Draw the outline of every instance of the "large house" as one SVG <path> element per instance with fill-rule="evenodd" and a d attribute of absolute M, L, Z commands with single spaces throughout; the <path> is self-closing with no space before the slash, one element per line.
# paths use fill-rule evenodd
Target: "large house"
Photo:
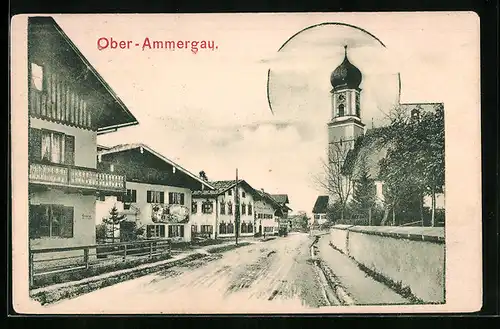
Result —
<path fill-rule="evenodd" d="M 78 49 L 52 17 L 28 17 L 28 41 L 29 151 L 29 240 L 31 249 L 66 247 L 90 245 L 95 244 L 95 218 L 96 192 L 105 195 L 117 195 L 125 192 L 125 177 L 118 173 L 97 169 L 96 157 L 97 149 L 97 136 L 139 123 L 104 80 Z"/>
<path fill-rule="evenodd" d="M 191 226 L 192 234 L 210 238 L 228 238 L 235 237 L 235 226 L 237 211 L 239 211 L 240 221 L 240 225 L 239 236 L 253 236 L 255 232 L 259 232 L 254 219 L 254 213 L 256 213 L 256 201 L 259 195 L 245 180 L 225 180 L 223 181 L 211 181 L 207 183 L 215 189 L 199 189 L 193 192 L 193 197 L 191 207 L 192 217 Z M 239 210 L 236 209 L 239 203 Z"/>
<path fill-rule="evenodd" d="M 99 224 L 103 218 L 109 215 L 109 211 L 114 205 L 127 216 L 127 220 L 136 223 L 138 227 L 144 227 L 145 238 L 169 238 L 177 242 L 191 242 L 191 225 L 194 221 L 191 214 L 192 190 L 214 190 L 213 186 L 180 166 L 144 144 L 125 144 L 109 148 L 102 147 L 97 156 L 98 160 L 97 167 L 126 177 L 126 191 L 124 195 L 116 197 L 101 197 L 97 209 L 98 215 L 96 219 Z"/>

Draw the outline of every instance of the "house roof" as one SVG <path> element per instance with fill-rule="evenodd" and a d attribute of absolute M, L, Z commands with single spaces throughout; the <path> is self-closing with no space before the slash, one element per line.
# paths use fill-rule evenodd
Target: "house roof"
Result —
<path fill-rule="evenodd" d="M 324 196 L 318 196 L 314 205 L 312 212 L 315 213 L 326 213 L 329 201 L 329 198 L 330 197 L 322 195 Z"/>
<path fill-rule="evenodd" d="M 284 205 L 288 203 L 289 203 L 289 199 L 287 194 L 271 194 L 271 196 L 274 200 L 280 204 Z"/>
<path fill-rule="evenodd" d="M 224 193 L 230 189 L 234 188 L 236 185 L 236 180 L 221 180 L 217 181 L 209 181 L 209 184 L 215 189 L 211 190 L 201 190 L 193 191 L 193 196 L 216 196 Z M 244 180 L 238 180 L 238 185 L 245 186 L 247 191 L 248 192 L 255 196 L 258 196 L 257 191 Z"/>
<path fill-rule="evenodd" d="M 100 101 L 102 107 L 94 108 L 98 134 L 103 134 L 127 126 L 137 125 L 138 121 L 108 84 L 80 51 L 77 47 L 52 17 L 48 16 L 28 17 L 29 35 L 28 39 L 29 45 L 29 55 L 32 59 L 41 60 L 42 62 L 54 60 L 65 63 L 79 74 L 78 81 L 80 85 L 89 87 L 92 91 L 88 97 L 94 97 Z M 50 44 L 49 40 L 53 41 L 55 44 Z M 58 47 L 55 52 L 53 48 Z M 92 73 L 87 76 L 87 72 Z M 79 78 L 82 76 L 86 78 Z"/>
<path fill-rule="evenodd" d="M 146 145 L 141 143 L 135 143 L 133 144 L 123 144 L 117 145 L 108 149 L 103 149 L 97 153 L 98 157 L 108 154 L 112 154 L 131 150 L 136 149 L 142 149 L 146 150 L 166 163 L 172 166 L 194 179 L 203 184 L 210 189 L 216 188 L 208 182 L 195 175 L 189 171 L 167 158 Z"/>

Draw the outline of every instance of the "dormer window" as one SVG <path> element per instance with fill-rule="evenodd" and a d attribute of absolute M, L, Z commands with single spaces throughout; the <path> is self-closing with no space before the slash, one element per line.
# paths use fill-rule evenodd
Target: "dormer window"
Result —
<path fill-rule="evenodd" d="M 42 91 L 44 86 L 44 70 L 43 66 L 38 65 L 34 63 L 31 63 L 31 76 L 33 85 L 37 90 Z"/>

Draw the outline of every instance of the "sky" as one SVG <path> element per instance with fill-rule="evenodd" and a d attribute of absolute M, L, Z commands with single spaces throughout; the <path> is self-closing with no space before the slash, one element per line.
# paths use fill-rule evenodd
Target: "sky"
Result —
<path fill-rule="evenodd" d="M 330 74 L 343 59 L 344 45 L 348 45 L 348 58 L 363 73 L 361 109 L 362 120 L 369 127 L 384 124 L 384 115 L 397 100 L 400 94 L 401 102 L 445 102 L 446 129 L 453 129 L 447 118 L 479 104 L 476 95 L 479 87 L 479 21 L 473 13 L 440 13 L 276 14 L 110 15 L 53 15 L 56 21 L 137 118 L 140 124 L 98 137 L 98 143 L 110 146 L 126 143 L 144 143 L 195 174 L 204 169 L 210 180 L 234 180 L 235 171 L 253 187 L 272 193 L 285 193 L 289 195 L 291 209 L 311 212 L 316 197 L 325 193 L 318 189 L 315 179 L 321 172 L 321 160 L 327 153 L 327 122 L 330 116 Z M 101 37 L 117 40 L 130 40 L 141 45 L 147 36 L 151 40 L 211 40 L 218 49 L 201 49 L 195 54 L 188 50 L 142 49 L 140 45 L 127 49 L 98 49 L 97 42 Z M 365 30 L 378 38 L 385 46 L 368 34 L 356 28 L 339 25 L 324 25 L 300 33 L 278 51 L 289 38 L 306 27 L 325 22 L 349 24 Z M 269 68 L 269 98 L 273 111 L 269 108 L 267 90 Z M 401 90 L 399 94 L 398 72 L 401 78 Z M 465 136 L 453 138 L 459 144 Z"/>

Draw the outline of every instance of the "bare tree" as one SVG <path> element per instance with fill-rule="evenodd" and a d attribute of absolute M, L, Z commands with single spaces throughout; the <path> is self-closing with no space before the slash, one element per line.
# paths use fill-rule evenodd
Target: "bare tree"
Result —
<path fill-rule="evenodd" d="M 335 202 L 339 205 L 340 216 L 341 221 L 343 221 L 347 204 L 353 193 L 353 181 L 352 172 L 344 170 L 344 165 L 349 152 L 352 148 L 352 143 L 345 143 L 339 142 L 331 144 L 329 152 L 328 163 L 323 162 L 323 173 L 315 178 L 317 186 L 320 188 L 333 198 Z"/>

